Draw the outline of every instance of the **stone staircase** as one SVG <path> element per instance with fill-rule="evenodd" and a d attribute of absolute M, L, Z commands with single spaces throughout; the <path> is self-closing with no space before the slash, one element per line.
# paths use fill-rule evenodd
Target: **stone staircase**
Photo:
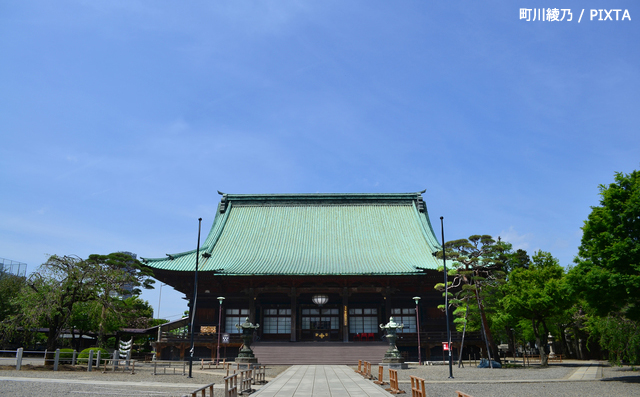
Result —
<path fill-rule="evenodd" d="M 255 342 L 251 346 L 260 364 L 283 365 L 325 365 L 334 364 L 357 365 L 359 360 L 367 361 L 375 365 L 381 362 L 389 345 L 383 342 L 351 342 L 347 343 L 337 342 Z"/>

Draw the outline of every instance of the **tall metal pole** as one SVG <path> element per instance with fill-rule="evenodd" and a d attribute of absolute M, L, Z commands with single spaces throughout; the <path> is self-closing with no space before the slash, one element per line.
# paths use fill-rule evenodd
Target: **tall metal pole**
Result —
<path fill-rule="evenodd" d="M 188 378 L 192 378 L 192 368 L 194 352 L 194 326 L 196 311 L 197 292 L 198 278 L 199 252 L 200 240 L 201 224 L 202 218 L 199 218 L 198 235 L 197 249 L 196 256 L 196 263 L 194 281 L 194 290 L 192 300 L 191 314 L 190 331 L 190 348 L 189 371 Z"/>
<path fill-rule="evenodd" d="M 447 332 L 449 359 L 449 378 L 453 379 L 452 366 L 452 357 L 451 334 L 449 320 L 448 294 L 448 280 L 446 262 L 446 255 L 444 235 L 443 216 L 440 217 L 441 222 L 442 238 L 443 259 L 444 271 L 445 295 L 445 310 L 446 316 Z"/>
<path fill-rule="evenodd" d="M 217 298 L 219 302 L 219 320 L 218 327 L 217 331 L 218 335 L 217 352 L 216 357 L 216 368 L 219 362 L 219 349 L 220 345 L 221 329 L 221 320 L 222 304 L 225 298 L 221 296 Z"/>
<path fill-rule="evenodd" d="M 159 313 L 160 315 L 161 296 L 162 289 L 163 283 L 160 283 L 159 296 L 159 301 L 158 305 L 157 314 L 156 318 L 158 319 L 160 318 Z"/>
<path fill-rule="evenodd" d="M 420 297 L 417 296 L 413 298 L 416 304 L 416 314 L 417 326 L 418 346 L 418 360 L 420 366 L 421 364 L 421 352 L 420 331 L 419 310 L 419 303 Z"/>

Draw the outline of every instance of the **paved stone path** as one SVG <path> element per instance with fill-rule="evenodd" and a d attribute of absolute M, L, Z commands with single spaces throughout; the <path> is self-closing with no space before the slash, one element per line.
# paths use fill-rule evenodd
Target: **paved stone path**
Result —
<path fill-rule="evenodd" d="M 597 362 L 593 362 L 588 365 L 582 366 L 577 369 L 569 378 L 568 380 L 571 381 L 590 380 L 594 380 L 598 378 L 598 371 L 600 367 Z"/>
<path fill-rule="evenodd" d="M 325 396 L 338 397 L 389 397 L 388 393 L 372 382 L 365 379 L 348 366 L 326 365 L 303 365 L 301 366 L 293 366 L 255 393 L 251 397 L 306 397 L 310 396 L 319 397 Z"/>

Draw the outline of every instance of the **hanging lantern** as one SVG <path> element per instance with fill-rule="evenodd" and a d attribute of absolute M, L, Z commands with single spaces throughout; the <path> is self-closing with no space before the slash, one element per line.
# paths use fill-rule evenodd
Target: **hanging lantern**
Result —
<path fill-rule="evenodd" d="M 320 294 L 316 295 L 315 294 L 312 298 L 312 302 L 315 304 L 319 306 L 323 306 L 325 304 L 329 301 L 329 299 L 328 295 Z"/>

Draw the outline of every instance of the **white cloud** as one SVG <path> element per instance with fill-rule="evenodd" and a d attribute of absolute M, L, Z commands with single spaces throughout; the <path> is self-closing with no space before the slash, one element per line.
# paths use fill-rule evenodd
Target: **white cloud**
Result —
<path fill-rule="evenodd" d="M 533 234 L 529 233 L 520 235 L 511 225 L 507 231 L 502 231 L 498 234 L 504 242 L 512 243 L 513 249 L 521 249 L 529 251 L 531 244 L 530 244 L 533 238 Z"/>

